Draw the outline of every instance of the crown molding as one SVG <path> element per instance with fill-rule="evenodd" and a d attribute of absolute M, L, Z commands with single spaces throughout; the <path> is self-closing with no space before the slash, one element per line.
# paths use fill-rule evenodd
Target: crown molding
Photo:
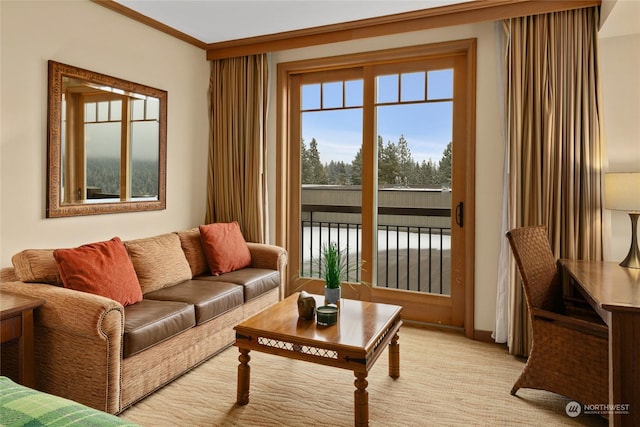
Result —
<path fill-rule="evenodd" d="M 92 2 L 132 19 L 162 32 L 204 50 L 208 49 L 208 44 L 180 31 L 129 8 L 113 0 L 89 0 Z"/>
<path fill-rule="evenodd" d="M 503 19 L 597 6 L 601 4 L 600 0 L 478 0 L 438 7 L 347 22 L 259 36 L 214 43 L 206 43 L 128 8 L 113 0 L 90 0 L 95 3 L 205 50 L 207 60 L 226 58 L 347 41 L 393 34 Z"/>

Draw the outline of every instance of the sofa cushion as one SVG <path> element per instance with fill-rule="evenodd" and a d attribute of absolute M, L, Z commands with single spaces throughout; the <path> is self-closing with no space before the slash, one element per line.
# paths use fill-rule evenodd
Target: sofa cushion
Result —
<path fill-rule="evenodd" d="M 169 301 L 178 301 L 195 305 L 196 324 L 200 324 L 210 320 L 230 310 L 243 304 L 243 287 L 235 284 L 220 281 L 216 282 L 210 282 L 193 280 L 189 280 L 173 286 L 168 287 L 145 294 L 145 298 L 149 299 Z"/>
<path fill-rule="evenodd" d="M 197 280 L 217 282 L 217 281 L 233 283 L 242 286 L 244 290 L 244 301 L 246 302 L 267 292 L 279 286 L 280 282 L 280 277 L 279 272 L 275 270 L 254 268 L 244 268 L 244 269 L 233 271 L 220 276 L 200 276 L 193 278 Z"/>
<path fill-rule="evenodd" d="M 251 255 L 238 223 L 235 221 L 230 223 L 216 223 L 199 226 L 204 251 L 211 274 L 218 275 L 237 270 L 251 265 Z"/>
<path fill-rule="evenodd" d="M 141 302 L 125 307 L 125 319 L 123 343 L 123 358 L 129 357 L 195 326 L 195 311 L 193 305 L 180 302 L 143 299 Z"/>
<path fill-rule="evenodd" d="M 142 298 L 142 292 L 135 271 L 124 246 L 118 236 L 110 240 L 83 245 L 72 249 L 57 249 L 53 253 L 63 284 L 67 288 L 103 296 L 115 300 L 125 306 L 139 302 Z"/>
<path fill-rule="evenodd" d="M 202 244 L 200 232 L 198 228 L 192 228 L 194 229 L 180 231 L 176 232 L 179 238 L 186 258 L 191 268 L 192 276 L 195 276 L 209 273 L 209 269 Z"/>
<path fill-rule="evenodd" d="M 158 236 L 136 240 L 126 241 L 125 245 L 130 256 L 144 294 L 191 279 L 191 270 L 181 246 L 179 237 L 174 233 L 168 233 Z"/>
<path fill-rule="evenodd" d="M 53 285 L 62 286 L 63 284 L 59 274 L 57 265 L 53 255 L 54 249 L 26 249 L 14 255 L 11 259 L 17 279 L 24 282 L 45 283 Z"/>

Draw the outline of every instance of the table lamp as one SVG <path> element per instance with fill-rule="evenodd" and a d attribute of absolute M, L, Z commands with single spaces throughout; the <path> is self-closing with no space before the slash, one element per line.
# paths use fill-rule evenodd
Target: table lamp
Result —
<path fill-rule="evenodd" d="M 631 220 L 632 230 L 631 246 L 628 254 L 624 260 L 619 264 L 624 267 L 640 269 L 640 251 L 638 247 L 637 228 L 638 230 L 638 218 L 640 215 L 640 172 L 635 172 L 631 173 L 609 173 L 605 174 L 605 207 L 612 210 L 628 211 Z"/>

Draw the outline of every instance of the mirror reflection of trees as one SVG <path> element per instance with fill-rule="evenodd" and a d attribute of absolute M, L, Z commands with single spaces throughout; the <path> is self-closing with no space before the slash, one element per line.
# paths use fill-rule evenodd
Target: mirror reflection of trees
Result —
<path fill-rule="evenodd" d="M 115 197 L 119 197 L 120 189 L 120 159 L 101 157 L 87 160 L 87 186 L 92 187 L 104 197 L 108 195 Z M 152 197 L 158 195 L 158 162 L 149 160 L 133 160 L 131 170 L 131 181 L 132 197 Z"/>
<path fill-rule="evenodd" d="M 413 159 L 408 143 L 402 134 L 396 142 L 388 141 L 384 144 L 382 136 L 377 137 L 378 149 L 378 186 L 432 187 L 449 186 L 451 182 L 452 154 L 451 142 L 448 143 L 437 163 L 430 159 L 419 162 Z M 308 147 L 303 139 L 301 143 L 301 166 L 302 184 L 355 185 L 361 185 L 362 167 L 362 148 L 358 152 L 351 163 L 332 160 L 323 164 L 321 158 L 316 139 L 312 138 Z"/>

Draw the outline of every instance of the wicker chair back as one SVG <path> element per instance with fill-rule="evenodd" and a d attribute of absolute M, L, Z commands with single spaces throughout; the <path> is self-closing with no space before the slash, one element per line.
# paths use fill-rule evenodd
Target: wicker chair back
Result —
<path fill-rule="evenodd" d="M 557 262 L 552 252 L 548 238 L 546 225 L 517 228 L 508 232 L 507 237 L 509 241 L 522 278 L 528 309 L 531 314 L 533 307 L 559 313 L 563 313 L 562 284 Z"/>

